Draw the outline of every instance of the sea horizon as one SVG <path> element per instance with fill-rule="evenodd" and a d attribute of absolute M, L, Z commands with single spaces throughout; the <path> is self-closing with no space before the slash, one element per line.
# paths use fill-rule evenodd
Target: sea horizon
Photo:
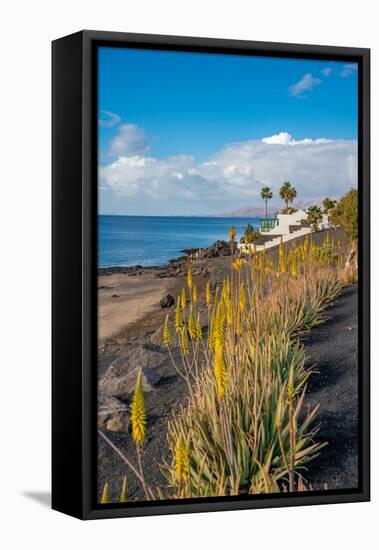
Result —
<path fill-rule="evenodd" d="M 98 214 L 98 268 L 127 267 L 138 265 L 145 267 L 160 266 L 183 255 L 183 250 L 194 248 L 206 248 L 218 240 L 229 240 L 229 227 L 235 226 L 238 240 L 243 234 L 244 227 L 249 223 L 258 229 L 260 217 L 191 216 L 125 215 Z"/>
<path fill-rule="evenodd" d="M 265 217 L 264 212 L 261 217 L 255 216 L 234 216 L 215 214 L 200 215 L 200 214 L 187 215 L 181 214 L 175 215 L 171 215 L 139 214 L 108 214 L 98 213 L 98 217 L 128 217 L 151 218 L 217 218 L 240 219 L 250 219 L 248 218 L 260 219 Z M 267 214 L 272 216 L 272 211 Z"/>

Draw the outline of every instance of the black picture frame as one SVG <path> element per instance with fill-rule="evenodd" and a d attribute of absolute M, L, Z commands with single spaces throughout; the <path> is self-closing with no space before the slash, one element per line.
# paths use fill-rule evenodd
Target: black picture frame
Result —
<path fill-rule="evenodd" d="M 52 508 L 81 519 L 89 519 L 181 513 L 368 501 L 370 495 L 370 49 L 308 45 L 92 31 L 86 30 L 54 41 L 52 45 L 52 85 L 53 105 L 52 142 L 53 218 L 52 367 Z M 315 491 L 298 494 L 259 495 L 251 497 L 229 497 L 100 505 L 96 504 L 96 428 L 97 282 L 97 74 L 96 51 L 99 45 L 153 49 L 294 58 L 335 60 L 359 63 L 359 129 L 358 152 L 359 186 L 359 473 L 359 488 L 353 490 Z"/>

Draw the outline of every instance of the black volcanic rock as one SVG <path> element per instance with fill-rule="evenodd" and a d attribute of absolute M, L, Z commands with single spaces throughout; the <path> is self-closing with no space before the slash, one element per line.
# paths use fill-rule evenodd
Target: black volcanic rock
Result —
<path fill-rule="evenodd" d="M 230 244 L 229 242 L 222 240 L 217 240 L 217 241 L 203 251 L 203 256 L 206 257 L 212 257 L 227 256 L 231 255 Z"/>
<path fill-rule="evenodd" d="M 160 304 L 161 308 L 168 308 L 172 307 L 175 303 L 175 301 L 174 297 L 170 294 L 165 294 L 160 301 Z"/>
<path fill-rule="evenodd" d="M 216 240 L 213 244 L 206 248 L 200 248 L 186 249 L 182 251 L 186 253 L 186 255 L 192 257 L 198 254 L 200 258 L 207 258 L 223 256 L 227 256 L 231 255 L 230 246 L 230 242 L 222 240 Z M 236 243 L 234 243 L 235 247 L 236 249 Z"/>

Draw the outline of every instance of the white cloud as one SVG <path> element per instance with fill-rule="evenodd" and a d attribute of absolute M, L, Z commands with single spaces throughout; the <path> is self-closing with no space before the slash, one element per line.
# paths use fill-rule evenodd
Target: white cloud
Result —
<path fill-rule="evenodd" d="M 120 116 L 110 111 L 108 111 L 102 110 L 104 111 L 100 111 L 99 123 L 99 127 L 110 128 L 118 124 L 121 120 Z"/>
<path fill-rule="evenodd" d="M 295 140 L 289 133 L 285 132 L 279 132 L 281 133 L 267 137 L 261 139 L 262 143 L 278 145 L 289 145 L 310 144 L 314 143 L 318 144 L 323 143 L 327 143 L 332 141 L 325 138 L 319 138 L 315 140 L 308 138 L 301 140 Z"/>
<path fill-rule="evenodd" d="M 326 67 L 322 69 L 321 68 L 321 73 L 325 76 L 330 76 L 331 72 L 332 74 L 333 69 L 330 67 Z"/>
<path fill-rule="evenodd" d="M 286 132 L 281 132 L 276 135 L 257 140 L 229 144 L 203 162 L 198 162 L 190 155 L 181 155 L 164 158 L 157 158 L 143 154 L 125 155 L 99 169 L 103 212 L 108 203 L 116 204 L 120 212 L 170 214 L 216 213 L 246 204 L 261 205 L 260 192 L 262 185 L 269 185 L 274 193 L 273 205 L 282 204 L 277 194 L 283 181 L 288 180 L 297 188 L 299 201 L 308 201 L 323 195 L 340 196 L 357 183 L 357 142 L 353 140 L 304 139 L 296 140 Z"/>
<path fill-rule="evenodd" d="M 108 153 L 111 155 L 119 157 L 124 156 L 141 155 L 146 153 L 149 149 L 146 137 L 143 129 L 133 124 L 121 124 L 116 135 L 111 142 Z"/>
<path fill-rule="evenodd" d="M 304 92 L 312 90 L 315 86 L 319 85 L 322 81 L 321 79 L 313 77 L 312 73 L 306 73 L 299 81 L 289 87 L 289 91 L 290 95 L 295 96 L 303 97 Z"/>
<path fill-rule="evenodd" d="M 340 76 L 344 78 L 344 77 L 348 77 L 358 70 L 358 64 L 356 63 L 351 63 L 349 64 L 345 64 L 342 69 L 340 73 Z"/>
<path fill-rule="evenodd" d="M 285 132 L 280 132 L 279 134 L 268 137 L 262 138 L 262 142 L 264 143 L 271 144 L 287 144 L 291 143 L 292 139 L 292 137 L 289 133 Z"/>

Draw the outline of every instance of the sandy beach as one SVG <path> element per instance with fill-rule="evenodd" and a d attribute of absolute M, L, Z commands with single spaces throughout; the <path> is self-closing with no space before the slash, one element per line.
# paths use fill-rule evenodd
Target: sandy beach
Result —
<path fill-rule="evenodd" d="M 98 276 L 98 298 L 99 302 L 98 327 L 99 346 L 103 345 L 110 337 L 117 336 L 122 330 L 146 316 L 160 310 L 159 300 L 173 288 L 176 282 L 174 278 L 157 279 L 152 271 L 134 277 L 120 273 Z"/>

